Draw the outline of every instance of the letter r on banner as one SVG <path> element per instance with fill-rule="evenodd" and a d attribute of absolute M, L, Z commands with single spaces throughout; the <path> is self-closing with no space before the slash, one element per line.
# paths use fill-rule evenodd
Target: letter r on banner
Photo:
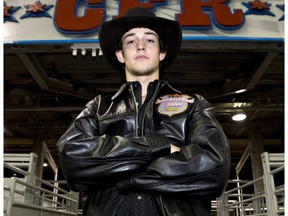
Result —
<path fill-rule="evenodd" d="M 229 29 L 233 29 L 240 28 L 245 21 L 245 17 L 241 9 L 234 10 L 234 13 L 232 13 L 228 5 L 229 0 L 212 0 L 208 1 L 194 0 L 183 0 L 181 6 L 181 14 L 176 15 L 181 26 L 185 28 L 206 29 L 212 29 L 211 18 L 214 23 L 220 28 Z M 206 10 L 210 12 L 210 14 L 204 13 L 202 12 Z"/>

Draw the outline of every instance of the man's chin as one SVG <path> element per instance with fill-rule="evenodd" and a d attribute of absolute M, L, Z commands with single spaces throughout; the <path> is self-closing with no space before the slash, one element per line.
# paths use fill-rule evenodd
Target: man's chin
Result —
<path fill-rule="evenodd" d="M 152 69 L 148 69 L 142 70 L 144 69 L 139 70 L 135 69 L 136 70 L 132 70 L 131 73 L 132 75 L 137 76 L 148 76 L 156 72 L 156 70 Z"/>

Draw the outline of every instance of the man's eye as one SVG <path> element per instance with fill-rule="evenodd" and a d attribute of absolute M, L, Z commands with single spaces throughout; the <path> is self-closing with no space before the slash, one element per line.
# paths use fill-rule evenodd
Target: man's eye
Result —
<path fill-rule="evenodd" d="M 150 39 L 145 40 L 149 43 L 155 43 L 155 40 L 151 39 Z"/>
<path fill-rule="evenodd" d="M 129 42 L 128 40 L 126 44 L 129 45 L 133 44 L 135 41 L 134 40 L 130 40 Z"/>

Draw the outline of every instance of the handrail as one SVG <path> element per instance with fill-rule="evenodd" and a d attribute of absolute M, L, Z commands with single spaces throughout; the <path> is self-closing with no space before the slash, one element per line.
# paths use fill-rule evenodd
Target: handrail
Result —
<path fill-rule="evenodd" d="M 217 216 L 227 216 L 231 215 L 231 212 L 238 216 L 247 216 L 245 215 L 254 216 L 277 216 L 284 215 L 285 202 L 284 198 L 285 192 L 284 180 L 280 182 L 275 182 L 274 177 L 278 175 L 282 176 L 282 174 L 285 170 L 284 158 L 284 154 L 281 153 L 279 154 L 276 153 L 270 154 L 266 152 L 261 155 L 262 160 L 263 172 L 262 176 L 252 180 L 243 180 L 239 179 L 233 180 L 229 180 L 227 183 L 234 186 L 227 189 L 218 200 L 217 211 Z M 260 193 L 255 193 L 255 184 L 260 181 L 263 182 L 264 187 L 264 191 Z M 241 161 L 242 162 L 246 158 L 248 151 L 245 155 Z M 249 195 L 250 191 L 253 193 Z"/>
<path fill-rule="evenodd" d="M 262 194 L 262 195 L 257 196 L 243 200 L 238 202 L 239 201 L 237 201 L 232 204 L 225 205 L 227 206 L 227 207 L 235 205 L 249 202 L 254 200 L 258 200 L 257 199 L 265 197 L 266 196 Z"/>
<path fill-rule="evenodd" d="M 230 193 L 238 190 L 241 189 L 245 188 L 245 187 L 253 185 L 254 183 L 258 181 L 263 179 L 263 177 L 260 177 L 256 179 L 249 182 L 238 187 L 225 192 L 225 194 L 229 194 Z"/>
<path fill-rule="evenodd" d="M 28 172 L 24 171 L 21 169 L 20 169 L 17 167 L 13 165 L 9 164 L 5 162 L 4 163 L 4 167 L 9 169 L 17 173 L 21 174 L 25 176 L 27 176 L 30 174 Z"/>
<path fill-rule="evenodd" d="M 77 193 L 75 192 L 65 190 L 64 188 L 58 187 L 58 184 L 53 184 L 38 177 L 34 174 L 37 155 L 33 153 L 30 154 L 5 154 L 4 161 L 4 167 L 16 173 L 21 175 L 21 177 L 13 177 L 9 180 L 11 178 L 6 178 L 9 184 L 3 187 L 5 192 L 4 198 L 7 202 L 4 209 L 5 215 L 9 216 L 13 216 L 15 210 L 19 210 L 18 206 L 22 206 L 21 208 L 39 209 L 39 213 L 43 211 L 56 212 L 58 213 L 55 215 L 71 215 L 76 216 L 78 211 L 78 202 Z M 35 180 L 38 180 L 40 184 L 36 186 L 34 185 Z M 28 172 L 21 168 L 28 168 Z M 29 209 L 25 210 L 29 212 Z"/>
<path fill-rule="evenodd" d="M 54 193 L 46 189 L 34 186 L 31 185 L 17 178 L 16 179 L 15 178 L 16 182 L 24 185 L 35 190 L 38 190 L 44 192 L 53 194 Z M 73 202 L 78 203 L 75 200 L 68 197 L 64 196 L 60 194 L 57 194 L 58 197 L 66 199 Z"/>
<path fill-rule="evenodd" d="M 283 170 L 284 170 L 285 166 L 283 165 L 282 164 L 284 163 L 280 164 L 281 165 L 283 166 L 280 166 L 270 171 L 270 174 L 275 174 Z"/>
<path fill-rule="evenodd" d="M 48 182 L 36 176 L 35 176 L 38 181 L 46 185 L 51 187 L 52 188 L 58 189 L 60 191 L 64 193 L 68 193 L 66 192 L 70 193 L 70 192 L 63 189 Z"/>
<path fill-rule="evenodd" d="M 52 212 L 59 213 L 59 211 L 57 210 L 47 208 L 40 206 L 31 205 L 24 203 L 19 202 L 15 202 L 12 204 L 22 206 L 34 209 L 38 209 L 47 211 Z M 67 215 L 70 215 L 75 216 L 75 213 L 67 212 L 61 212 L 64 213 Z"/>

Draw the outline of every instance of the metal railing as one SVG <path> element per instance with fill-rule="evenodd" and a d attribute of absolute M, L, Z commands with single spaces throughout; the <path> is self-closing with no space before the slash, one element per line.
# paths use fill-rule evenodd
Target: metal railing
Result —
<path fill-rule="evenodd" d="M 262 177 L 252 180 L 229 180 L 227 188 L 230 188 L 215 202 L 214 206 L 216 206 L 218 210 L 217 213 L 218 216 L 244 216 L 248 215 L 252 216 L 271 216 L 284 215 L 284 196 L 285 192 L 284 187 L 284 153 L 276 154 L 269 154 L 266 152 L 261 155 L 262 160 L 263 172 L 264 172 Z M 263 183 L 264 187 L 264 191 L 259 192 L 255 194 L 254 186 L 259 183 Z M 283 181 L 275 182 L 275 175 L 280 175 L 280 180 L 283 175 Z"/>
<path fill-rule="evenodd" d="M 19 178 L 19 177 L 4 178 L 4 216 L 40 215 L 59 216 L 77 215 L 78 209 L 78 193 L 66 190 L 54 184 L 44 180 L 37 177 L 32 173 L 22 170 L 14 165 L 18 165 L 22 168 L 26 166 L 35 166 L 27 161 L 33 158 L 26 154 L 26 159 L 21 154 L 21 161 L 14 163 L 4 162 L 4 167 L 23 177 Z M 40 186 L 35 186 L 34 183 L 36 180 L 41 183 Z M 26 164 L 25 166 L 22 164 Z M 30 168 L 27 170 L 31 170 Z M 5 156 L 4 159 L 5 162 Z"/>

